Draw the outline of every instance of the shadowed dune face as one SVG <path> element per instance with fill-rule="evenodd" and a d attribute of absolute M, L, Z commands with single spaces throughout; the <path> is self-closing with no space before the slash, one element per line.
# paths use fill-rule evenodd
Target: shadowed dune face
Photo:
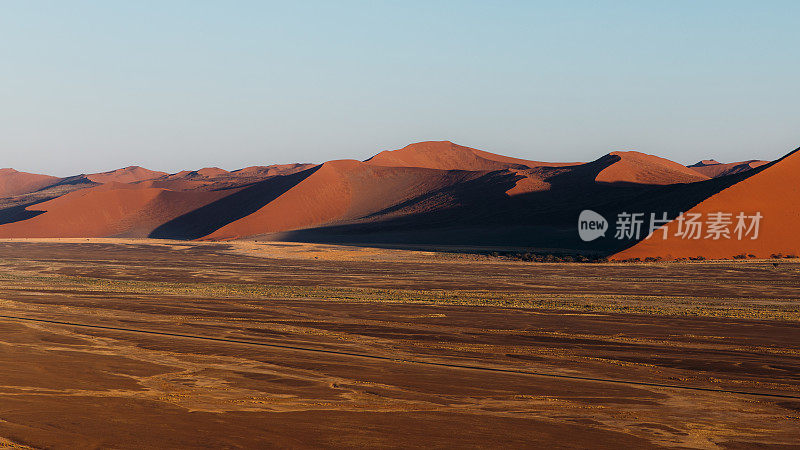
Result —
<path fill-rule="evenodd" d="M 51 176 L 27 173 L 8 168 L 0 169 L 0 198 L 13 196 L 33 192 L 56 183 L 61 179 Z"/>
<path fill-rule="evenodd" d="M 546 163 L 508 157 L 458 145 L 448 141 L 430 141 L 412 144 L 401 149 L 390 151 L 384 151 L 365 161 L 367 164 L 382 166 L 416 167 L 447 170 L 491 171 L 510 168 L 519 169 L 542 166 L 558 166 L 567 165 L 571 163 Z"/>
<path fill-rule="evenodd" d="M 112 236 L 125 237 L 145 237 L 157 226 L 177 216 L 202 206 L 224 195 L 223 193 L 196 192 L 178 192 L 138 185 L 117 183 L 111 183 L 68 193 L 60 197 L 29 207 L 30 211 L 45 211 L 29 219 L 0 226 L 0 237 L 108 237 Z"/>
<path fill-rule="evenodd" d="M 769 163 L 768 161 L 758 160 L 753 160 L 729 163 L 720 163 L 714 160 L 704 160 L 688 167 L 693 170 L 706 176 L 714 178 L 739 173 L 751 170 Z"/>
<path fill-rule="evenodd" d="M 628 183 L 658 185 L 664 185 L 680 183 L 690 183 L 705 180 L 709 177 L 670 160 L 633 151 L 613 152 L 609 155 L 619 158 L 618 161 L 601 171 L 596 177 L 596 181 L 603 183 Z"/>
<path fill-rule="evenodd" d="M 796 150 L 783 158 L 767 166 L 757 173 L 706 199 L 687 212 L 692 214 L 699 213 L 706 219 L 710 213 L 732 213 L 731 233 L 738 222 L 734 217 L 740 213 L 750 216 L 762 214 L 757 240 L 746 236 L 741 241 L 732 234 L 730 239 L 683 239 L 674 235 L 677 225 L 674 221 L 667 226 L 672 230 L 667 239 L 645 240 L 613 257 L 617 259 L 652 257 L 674 258 L 703 256 L 707 258 L 728 258 L 743 254 L 751 254 L 763 258 L 770 257 L 772 253 L 800 254 L 800 192 L 797 179 L 800 168 L 800 151 Z"/>

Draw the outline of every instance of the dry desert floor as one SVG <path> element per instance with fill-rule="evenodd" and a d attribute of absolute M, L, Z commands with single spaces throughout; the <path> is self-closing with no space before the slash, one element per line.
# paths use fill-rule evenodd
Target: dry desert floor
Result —
<path fill-rule="evenodd" d="M 781 448 L 800 443 L 800 263 L 793 260 L 660 263 L 533 263 L 466 254 L 269 242 L 194 243 L 177 241 L 52 239 L 0 241 L 0 447 L 25 448 L 345 447 L 548 448 Z"/>

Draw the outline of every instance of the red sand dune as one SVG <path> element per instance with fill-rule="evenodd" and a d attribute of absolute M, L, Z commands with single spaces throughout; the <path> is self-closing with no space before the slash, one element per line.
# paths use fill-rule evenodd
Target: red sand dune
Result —
<path fill-rule="evenodd" d="M 149 181 L 153 187 L 159 187 L 172 190 L 204 190 L 208 191 L 222 189 L 229 189 L 253 184 L 273 177 L 294 174 L 315 166 L 314 164 L 301 164 L 289 164 L 265 166 L 253 166 L 228 172 L 226 170 L 214 167 L 191 171 L 183 171 Z"/>
<path fill-rule="evenodd" d="M 704 160 L 690 166 L 686 166 L 691 169 L 708 177 L 713 178 L 739 173 L 759 167 L 768 163 L 768 161 L 758 160 L 753 160 L 730 163 L 720 163 L 714 160 Z"/>
<path fill-rule="evenodd" d="M 395 167 L 375 166 L 353 160 L 338 160 L 325 163 L 318 170 L 276 199 L 250 215 L 227 225 L 204 238 L 212 240 L 236 238 L 305 228 L 361 218 L 460 181 L 480 176 L 483 172 L 446 171 L 412 167 Z"/>
<path fill-rule="evenodd" d="M 210 167 L 192 171 L 187 170 L 168 175 L 162 178 L 169 180 L 176 179 L 195 179 L 214 178 L 227 175 L 229 172 L 223 169 L 216 167 Z"/>
<path fill-rule="evenodd" d="M 240 169 L 230 172 L 230 176 L 261 176 L 265 177 L 287 175 L 299 172 L 310 168 L 316 166 L 316 164 L 306 163 L 294 163 L 292 164 L 278 164 L 266 166 L 252 166 Z"/>
<path fill-rule="evenodd" d="M 49 185 L 56 181 L 72 189 L 48 190 L 52 195 L 32 198 L 30 193 L 5 199 L 0 216 L 0 237 L 75 237 L 146 236 L 183 239 L 229 239 L 295 231 L 314 239 L 362 239 L 366 242 L 423 242 L 432 244 L 513 246 L 613 253 L 626 244 L 612 239 L 590 245 L 579 241 L 574 229 L 577 211 L 589 208 L 611 216 L 625 210 L 677 212 L 708 203 L 727 212 L 749 211 L 757 206 L 736 203 L 749 200 L 767 205 L 777 202 L 791 212 L 797 200 L 790 175 L 778 183 L 780 171 L 793 161 L 794 156 L 764 170 L 764 174 L 778 173 L 761 185 L 752 180 L 765 179 L 760 169 L 715 179 L 674 162 L 638 152 L 614 152 L 587 164 L 537 162 L 502 156 L 443 141 L 413 144 L 399 150 L 382 152 L 365 162 L 350 160 L 331 161 L 322 165 L 294 164 L 250 167 L 229 172 L 218 168 L 208 168 L 169 175 L 137 167 L 65 179 L 0 170 L 0 189 L 30 189 L 38 183 Z M 782 234 L 775 243 L 766 237 L 764 251 L 748 248 L 734 250 L 696 247 L 707 242 L 644 242 L 620 254 L 624 258 L 654 256 L 730 256 L 744 252 L 758 254 L 795 251 L 777 243 L 797 242 Z M 783 214 L 775 207 L 764 220 L 765 228 Z M 701 167 L 720 169 L 715 161 L 704 161 Z M 15 177 L 28 183 L 10 181 Z"/>
<path fill-rule="evenodd" d="M 704 220 L 710 212 L 732 213 L 734 217 L 742 212 L 749 216 L 760 212 L 762 216 L 758 238 L 754 240 L 747 238 L 739 240 L 731 233 L 732 239 L 684 239 L 674 236 L 678 224 L 674 221 L 667 225 L 671 235 L 665 240 L 661 238 L 662 233 L 658 231 L 655 236 L 615 255 L 615 259 L 658 257 L 671 259 L 685 257 L 728 258 L 742 254 L 751 254 L 765 259 L 775 253 L 800 255 L 800 206 L 800 186 L 797 181 L 800 170 L 800 151 L 796 150 L 759 172 L 708 198 L 689 210 L 688 213 L 702 213 Z M 735 218 L 730 228 L 732 233 L 737 222 Z"/>
<path fill-rule="evenodd" d="M 184 170 L 176 173 L 166 175 L 166 176 L 162 177 L 163 179 L 168 180 L 177 179 L 181 179 L 181 180 L 193 177 L 197 177 L 197 171 Z"/>
<path fill-rule="evenodd" d="M 52 176 L 20 172 L 10 168 L 0 169 L 0 198 L 13 196 L 32 192 L 49 186 L 59 181 L 60 179 Z"/>
<path fill-rule="evenodd" d="M 573 163 L 547 163 L 508 157 L 458 145 L 448 141 L 428 141 L 409 145 L 399 150 L 381 152 L 365 161 L 367 164 L 381 166 L 416 167 L 449 170 L 463 170 L 482 171 L 499 170 L 509 168 L 522 169 L 530 167 L 569 165 Z"/>
<path fill-rule="evenodd" d="M 510 171 L 522 177 L 515 182 L 515 186 L 505 192 L 509 196 L 514 196 L 536 192 L 541 192 L 549 190 L 551 188 L 551 184 L 539 173 L 529 170 L 515 170 Z"/>
<path fill-rule="evenodd" d="M 721 164 L 721 163 L 713 159 L 708 159 L 710 160 L 702 160 L 692 166 L 687 166 L 690 167 L 699 166 L 712 165 Z"/>
<path fill-rule="evenodd" d="M 296 163 L 298 164 L 287 164 L 264 166 L 252 166 L 232 171 L 228 171 L 217 167 L 213 167 L 205 168 L 193 171 L 182 171 L 162 177 L 158 180 L 167 181 L 178 180 L 200 182 L 207 184 L 208 181 L 236 183 L 238 179 L 243 182 L 253 182 L 275 176 L 293 174 L 315 166 L 315 164 Z"/>
<path fill-rule="evenodd" d="M 153 171 L 137 166 L 131 166 L 127 167 L 106 172 L 86 175 L 85 177 L 91 181 L 102 184 L 109 183 L 129 183 L 153 179 L 168 175 L 164 172 Z"/>
<path fill-rule="evenodd" d="M 204 177 L 216 177 L 229 174 L 229 171 L 216 167 L 206 167 L 208 168 L 203 168 L 196 171 L 197 174 Z"/>
<path fill-rule="evenodd" d="M 157 226 L 180 215 L 200 207 L 227 194 L 222 192 L 177 192 L 135 184 L 110 183 L 68 193 L 62 196 L 27 208 L 32 211 L 46 211 L 41 214 L 29 219 L 0 226 L 0 238 L 67 237 L 145 237 Z"/>
<path fill-rule="evenodd" d="M 596 182 L 609 183 L 627 183 L 664 185 L 680 183 L 690 183 L 705 180 L 710 178 L 680 164 L 666 159 L 634 151 L 626 151 L 624 152 L 613 152 L 609 154 L 618 157 L 619 160 L 601 171 L 596 178 Z"/>

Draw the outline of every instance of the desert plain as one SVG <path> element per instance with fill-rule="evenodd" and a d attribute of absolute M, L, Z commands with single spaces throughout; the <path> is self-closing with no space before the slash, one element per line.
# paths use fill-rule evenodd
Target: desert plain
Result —
<path fill-rule="evenodd" d="M 529 262 L 471 251 L 433 251 L 284 242 L 196 242 L 138 239 L 9 239 L 0 241 L 0 448 L 338 447 L 527 448 L 789 448 L 800 442 L 800 263 L 797 259 L 724 261 L 552 263 Z"/>

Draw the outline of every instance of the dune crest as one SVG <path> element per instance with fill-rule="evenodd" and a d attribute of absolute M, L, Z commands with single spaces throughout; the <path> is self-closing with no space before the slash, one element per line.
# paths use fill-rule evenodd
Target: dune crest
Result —
<path fill-rule="evenodd" d="M 520 169 L 543 166 L 555 166 L 568 165 L 568 163 L 549 163 L 513 158 L 458 145 L 448 141 L 427 141 L 411 144 L 399 150 L 383 151 L 365 161 L 367 164 L 382 166 L 416 167 L 447 170 L 491 171 L 511 168 Z"/>
<path fill-rule="evenodd" d="M 93 182 L 102 184 L 111 183 L 128 183 L 153 179 L 168 175 L 164 172 L 153 171 L 137 166 L 131 166 L 105 172 L 85 175 L 85 178 Z"/>

